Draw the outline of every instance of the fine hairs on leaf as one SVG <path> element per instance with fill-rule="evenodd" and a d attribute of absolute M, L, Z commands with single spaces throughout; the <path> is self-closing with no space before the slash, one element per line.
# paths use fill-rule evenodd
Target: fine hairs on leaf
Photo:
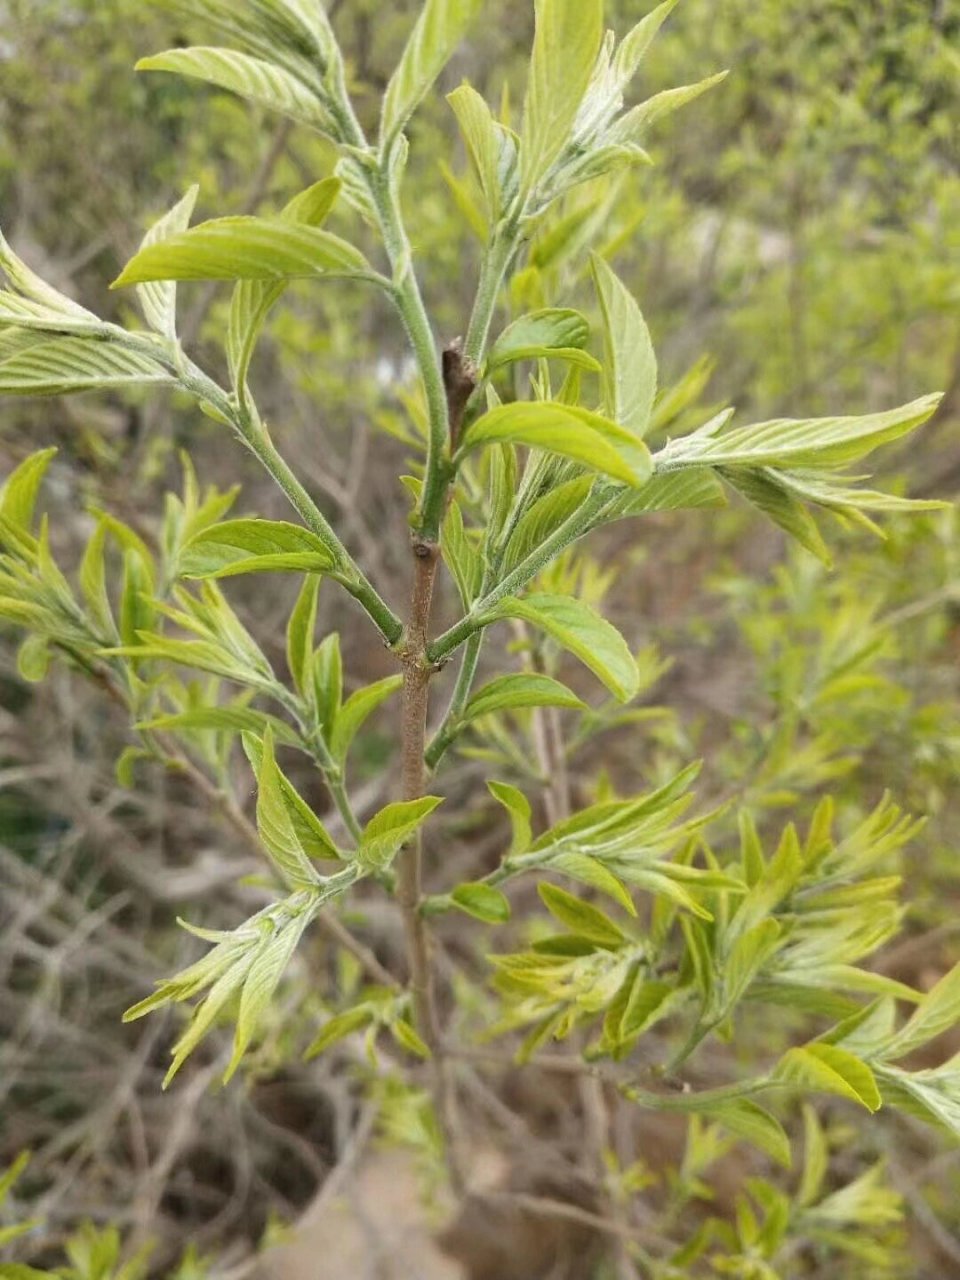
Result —
<path fill-rule="evenodd" d="M 917 431 L 938 408 L 937 394 L 867 413 L 733 422 L 734 409 L 704 402 L 710 368 L 701 360 L 678 380 L 662 360 L 605 218 L 622 193 L 644 182 L 647 134 L 663 140 L 723 72 L 636 101 L 635 75 L 678 2 L 666 0 L 625 33 L 605 32 L 604 0 L 533 0 L 534 40 L 522 92 L 494 103 L 460 79 L 458 51 L 487 11 L 477 0 L 426 0 L 416 8 L 377 108 L 335 39 L 336 11 L 316 0 L 202 0 L 168 5 L 224 40 L 144 56 L 137 69 L 202 82 L 295 123 L 329 167 L 274 210 L 192 220 L 199 188 L 170 200 L 112 286 L 143 312 L 126 326 L 102 320 L 42 281 L 0 237 L 0 395 L 177 395 L 203 430 L 241 445 L 277 490 L 268 514 L 235 514 L 236 489 L 202 488 L 192 461 L 162 513 L 137 513 L 144 529 L 95 509 L 75 572 L 60 566 L 45 503 L 55 450 L 39 449 L 6 476 L 0 496 L 0 620 L 21 632 L 18 674 L 34 684 L 60 664 L 106 693 L 129 718 L 130 740 L 116 768 L 120 784 L 136 786 L 136 770 L 170 768 L 260 859 L 257 908 L 225 930 L 186 925 L 194 956 L 123 1015 L 130 1022 L 169 1005 L 182 1012 L 164 1088 L 232 1027 L 224 1080 L 317 1054 L 378 1105 L 384 1130 L 417 1141 L 462 1203 L 486 1093 L 501 1123 L 509 1107 L 495 1094 L 511 1062 L 579 1082 L 563 1101 L 592 1208 L 576 1212 L 655 1277 L 724 1273 L 772 1280 L 794 1261 L 852 1251 L 858 1215 L 878 1229 L 900 1215 L 877 1165 L 831 1164 L 840 1123 L 872 1133 L 891 1109 L 960 1142 L 960 1058 L 914 1060 L 960 1023 L 960 966 L 922 991 L 873 960 L 903 926 L 901 855 L 920 828 L 889 796 L 821 798 L 848 761 L 819 724 L 835 701 L 887 685 L 872 663 L 890 637 L 866 612 L 823 620 L 824 650 L 791 664 L 758 574 L 739 587 L 736 612 L 782 714 L 773 731 L 748 725 L 758 758 L 741 771 L 706 734 L 704 778 L 691 725 L 654 699 L 672 657 L 654 642 L 649 594 L 676 568 L 669 551 L 687 525 L 709 538 L 730 493 L 752 528 L 765 520 L 821 561 L 843 560 L 853 540 L 829 537 L 824 513 L 860 530 L 945 505 L 868 487 L 849 468 Z M 286 332 L 268 325 L 292 299 L 336 289 L 338 324 L 359 326 L 357 308 L 383 301 L 397 331 L 370 323 L 390 369 L 403 341 L 415 372 L 374 416 L 357 381 L 356 420 L 379 415 L 403 449 L 410 538 L 402 593 L 382 567 L 396 562 L 393 529 L 362 482 L 331 518 L 312 494 L 318 470 L 297 473 L 258 405 L 259 361 Z M 416 175 L 431 160 L 453 194 L 456 227 L 480 236 L 479 261 L 460 249 L 448 297 L 426 308 Z M 624 1168 L 614 1120 L 624 1107 L 671 1114 L 684 1126 L 685 1148 L 640 1216 L 630 1206 L 659 1176 L 642 1163 Z M 229 283 L 228 309 L 211 313 L 201 351 L 178 322 L 179 282 Z M 732 1216 L 707 1216 L 711 1169 L 737 1143 L 753 1148 Z M 389 666 L 363 670 L 366 647 L 334 629 L 343 596 Z M 373 950 L 361 935 L 385 902 L 402 942 Z M 316 365 L 351 346 L 318 330 L 293 351 Z M 801 623 L 818 607 L 806 556 L 795 593 Z M 200 120 L 208 88 L 176 90 Z M 443 331 L 470 293 L 463 336 Z M 0 1203 L 24 1169 L 20 1160 L 0 1182 Z M 382 557 L 347 549 L 382 537 Z M 419 155 L 422 132 L 448 154 Z M 292 143 L 287 178 L 307 166 Z"/>

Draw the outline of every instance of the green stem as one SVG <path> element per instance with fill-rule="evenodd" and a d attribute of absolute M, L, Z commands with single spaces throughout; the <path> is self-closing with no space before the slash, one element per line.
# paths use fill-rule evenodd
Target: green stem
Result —
<path fill-rule="evenodd" d="M 448 405 L 439 352 L 412 263 L 412 248 L 404 226 L 396 194 L 388 174 L 381 170 L 369 176 L 369 188 L 377 210 L 385 248 L 393 270 L 393 294 L 411 344 L 424 385 L 427 403 L 429 428 L 424 486 L 419 513 L 419 533 L 424 542 L 437 543 L 444 511 L 447 489 L 452 473 L 449 451 Z"/>
<path fill-rule="evenodd" d="M 443 719 L 426 751 L 425 761 L 428 768 L 434 770 L 457 735 L 460 719 L 469 699 L 476 673 L 483 639 L 483 631 L 479 630 L 469 637 L 463 656 L 455 687 Z"/>
<path fill-rule="evenodd" d="M 497 585 L 478 601 L 462 619 L 435 641 L 428 651 L 429 660 L 434 663 L 442 663 L 468 638 L 487 624 L 489 613 L 501 600 L 516 593 L 567 548 L 599 523 L 616 500 L 616 495 L 611 497 L 608 489 L 597 491 L 550 536 Z"/>
<path fill-rule="evenodd" d="M 781 1083 L 768 1077 L 760 1077 L 754 1080 L 691 1093 L 661 1094 L 642 1089 L 632 1085 L 623 1085 L 620 1090 L 625 1097 L 647 1108 L 660 1111 L 688 1113 L 709 1110 L 726 1102 L 752 1096 L 777 1087 Z"/>
<path fill-rule="evenodd" d="M 390 647 L 395 646 L 401 638 L 403 625 L 362 572 L 316 504 L 274 445 L 266 429 L 238 407 L 222 388 L 190 360 L 185 360 L 185 367 L 177 371 L 182 387 L 199 399 L 211 405 L 234 430 L 241 441 L 254 455 L 284 493 L 305 524 L 332 549 L 341 567 L 337 579 L 367 612 Z"/>
<path fill-rule="evenodd" d="M 273 691 L 274 697 L 293 717 L 320 771 L 329 794 L 346 828 L 354 840 L 359 844 L 362 828 L 354 812 L 345 787 L 342 769 L 333 756 L 323 734 L 315 727 L 308 726 L 301 703 L 285 686 L 278 684 Z"/>
<path fill-rule="evenodd" d="M 510 261 L 516 248 L 516 232 L 508 229 L 496 232 L 484 254 L 473 309 L 463 349 L 464 357 L 473 364 L 479 366 L 482 362 L 501 286 Z"/>

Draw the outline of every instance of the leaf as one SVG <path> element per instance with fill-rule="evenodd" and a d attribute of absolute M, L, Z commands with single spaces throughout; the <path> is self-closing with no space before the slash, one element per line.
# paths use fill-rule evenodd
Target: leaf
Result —
<path fill-rule="evenodd" d="M 503 676 L 492 681 L 471 697 L 462 714 L 462 721 L 467 722 L 499 711 L 548 706 L 583 709 L 586 705 L 562 683 L 545 675 L 524 673 Z"/>
<path fill-rule="evenodd" d="M 312 702 L 316 710 L 318 725 L 325 736 L 329 736 L 341 706 L 343 683 L 343 668 L 339 634 L 333 633 L 325 638 L 314 654 L 312 661 L 312 683 L 313 687 Z"/>
<path fill-rule="evenodd" d="M 620 1019 L 619 1036 L 624 1040 L 631 1040 L 667 1014 L 677 998 L 678 990 L 669 983 L 659 980 L 648 980 L 639 968 Z"/>
<path fill-rule="evenodd" d="M 290 793 L 301 799 L 277 766 L 274 751 L 272 731 L 268 728 L 262 742 L 261 757 L 257 771 L 258 789 L 256 814 L 258 830 L 264 845 L 284 879 L 295 889 L 314 886 L 318 883 L 318 874 L 305 848 L 305 837 L 311 847 L 325 857 L 338 858 L 339 852 L 320 822 L 305 803 L 296 804 Z"/>
<path fill-rule="evenodd" d="M 603 31 L 603 0 L 535 0 L 536 30 L 524 106 L 520 154 L 521 165 L 520 186 L 521 197 L 525 201 L 561 155 L 570 137 L 582 101 L 589 85 L 600 50 Z"/>
<path fill-rule="evenodd" d="M 274 218 L 239 216 L 211 220 L 136 253 L 111 288 L 162 280 L 251 280 L 274 281 L 319 277 L 369 275 L 372 269 L 361 252 L 343 239 L 319 228 Z"/>
<path fill-rule="evenodd" d="M 389 1029 L 397 1043 L 403 1048 L 412 1054 L 422 1059 L 429 1059 L 431 1055 L 428 1047 L 409 1022 L 402 1018 L 390 1023 Z"/>
<path fill-rule="evenodd" d="M 949 1134 L 955 1140 L 960 1139 L 960 1072 L 953 1062 L 934 1070 L 909 1072 L 884 1064 L 877 1064 L 876 1073 L 882 1087 L 884 1102 L 920 1119 Z"/>
<path fill-rule="evenodd" d="M 469 609 L 480 591 L 484 574 L 483 560 L 476 542 L 466 531 L 460 506 L 456 500 L 452 500 L 443 521 L 441 532 L 441 547 L 444 561 L 454 580 L 465 608 Z"/>
<path fill-rule="evenodd" d="M 935 393 L 886 412 L 856 417 L 839 417 L 804 420 L 779 419 L 743 427 L 708 437 L 687 436 L 673 442 L 658 456 L 662 460 L 680 455 L 691 461 L 705 462 L 712 466 L 835 467 L 857 461 L 879 446 L 902 437 L 927 420 L 936 410 L 942 396 Z"/>
<path fill-rule="evenodd" d="M 850 1053 L 836 1046 L 817 1042 L 789 1050 L 775 1069 L 775 1078 L 785 1083 L 794 1084 L 844 1097 L 859 1103 L 871 1112 L 877 1111 L 883 1103 L 871 1068 Z"/>
<path fill-rule="evenodd" d="M 161 732 L 183 730 L 199 732 L 255 733 L 262 736 L 269 727 L 276 742 L 304 749 L 304 744 L 294 730 L 279 718 L 258 710 L 237 706 L 198 706 L 179 712 L 158 716 L 136 724 L 139 730 Z"/>
<path fill-rule="evenodd" d="M 305 929 L 312 919 L 311 913 L 304 911 L 276 933 L 267 937 L 254 957 L 243 985 L 231 1058 L 223 1077 L 224 1084 L 231 1079 L 259 1028 L 273 996 L 299 942 Z"/>
<path fill-rule="evenodd" d="M 485 618 L 485 623 L 505 618 L 521 619 L 544 631 L 583 662 L 621 702 L 628 702 L 639 691 L 639 676 L 636 662 L 621 634 L 588 604 L 573 597 L 533 594 L 520 599 L 509 597 L 499 602 Z"/>
<path fill-rule="evenodd" d="M 436 808 L 443 802 L 442 797 L 427 796 L 417 800 L 400 802 L 388 805 L 369 821 L 363 831 L 357 854 L 358 860 L 363 867 L 375 871 L 385 870 L 402 847 Z"/>
<path fill-rule="evenodd" d="M 681 509 L 714 508 L 726 506 L 726 500 L 723 490 L 712 470 L 706 467 L 692 468 L 679 471 L 656 474 L 639 491 L 625 491 L 620 497 L 607 519 L 615 519 L 639 516 L 658 511 L 671 511 Z"/>
<path fill-rule="evenodd" d="M 538 886 L 540 897 L 551 914 L 573 933 L 607 950 L 617 950 L 627 942 L 627 938 L 620 928 L 600 910 L 558 887 L 542 881 Z"/>
<path fill-rule="evenodd" d="M 532 312 L 516 320 L 505 329 L 494 344 L 487 359 L 487 369 L 491 372 L 510 363 L 522 360 L 556 357 L 598 372 L 600 365 L 582 350 L 589 340 L 590 328 L 586 319 L 579 311 L 555 308 Z"/>
<path fill-rule="evenodd" d="M 705 1115 L 736 1135 L 763 1151 L 784 1168 L 789 1169 L 793 1163 L 789 1139 L 781 1124 L 772 1114 L 752 1100 L 743 1098 L 731 1100 L 705 1111 Z"/>
<path fill-rule="evenodd" d="M 137 292 L 144 315 L 151 328 L 170 340 L 176 339 L 176 284 L 168 282 L 155 282 L 139 286 Z M 194 185 L 177 204 L 148 231 L 142 243 L 141 248 L 164 241 L 172 235 L 185 231 L 189 225 L 199 192 L 199 186 Z"/>
<path fill-rule="evenodd" d="M 334 758 L 341 766 L 345 761 L 351 745 L 358 731 L 373 712 L 386 700 L 402 687 L 402 675 L 388 677 L 356 691 L 344 703 L 334 717 L 332 729 L 329 736 L 329 747 Z"/>
<path fill-rule="evenodd" d="M 370 1023 L 373 1017 L 371 1009 L 367 1006 L 361 1006 L 346 1011 L 330 1018 L 305 1052 L 305 1059 L 311 1059 L 342 1039 Z"/>
<path fill-rule="evenodd" d="M 257 340 L 270 311 L 286 290 L 286 282 L 270 283 L 259 280 L 241 280 L 236 285 L 232 298 L 227 342 L 228 356 L 235 385 L 242 390 L 245 385 Z M 312 227 L 322 226 L 342 189 L 342 182 L 336 177 L 322 180 L 295 196 L 280 213 L 280 220 Z"/>
<path fill-rule="evenodd" d="M 254 572 L 286 572 L 322 573 L 335 567 L 335 556 L 317 535 L 304 527 L 285 522 L 255 519 L 239 519 L 211 526 L 190 539 L 183 547 L 178 568 L 180 577 L 196 579 L 220 578 Z"/>
<path fill-rule="evenodd" d="M 52 448 L 32 453 L 10 473 L 0 490 L 0 517 L 27 532 L 32 528 L 36 503 L 40 487 L 57 450 Z"/>
<path fill-rule="evenodd" d="M 595 476 L 585 475 L 553 487 L 529 507 L 517 523 L 510 536 L 504 553 L 503 570 L 505 576 L 519 565 L 580 509 L 593 489 Z"/>
<path fill-rule="evenodd" d="M 590 468 L 638 489 L 651 477 L 652 465 L 648 450 L 631 432 L 601 416 L 576 407 L 547 402 L 516 402 L 494 408 L 470 425 L 464 435 L 461 450 L 462 454 L 494 443 L 513 443 L 541 449 L 570 458 Z"/>
<path fill-rule="evenodd" d="M 660 119 L 693 101 L 725 79 L 728 72 L 722 71 L 694 84 L 682 86 L 663 91 L 634 107 L 618 120 L 610 131 L 609 140 L 615 143 L 627 144 L 641 142 L 647 130 Z"/>
<path fill-rule="evenodd" d="M 895 1060 L 903 1057 L 947 1031 L 955 1028 L 960 1021 L 960 962 L 942 977 L 925 996 L 908 1021 L 885 1049 L 883 1057 Z"/>
<path fill-rule="evenodd" d="M 724 479 L 755 507 L 760 510 L 826 565 L 831 565 L 831 556 L 813 516 L 778 480 L 778 472 L 749 468 L 723 468 L 720 472 Z"/>
<path fill-rule="evenodd" d="M 495 781 L 487 781 L 487 787 L 494 798 L 507 809 L 511 822 L 513 834 L 512 841 L 507 857 L 513 857 L 526 851 L 532 840 L 531 816 L 532 812 L 530 803 L 526 796 L 516 787 L 506 783 Z"/>
<path fill-rule="evenodd" d="M 549 861 L 549 870 L 565 875 L 578 882 L 596 889 L 610 897 L 632 916 L 636 916 L 637 912 L 629 893 L 619 879 L 603 865 L 599 858 L 578 852 L 564 852 L 551 857 Z"/>
<path fill-rule="evenodd" d="M 657 364 L 649 332 L 638 305 L 632 295 L 607 264 L 596 254 L 591 254 L 591 261 L 594 283 L 601 309 L 604 335 L 604 386 L 605 410 L 608 415 L 642 439 L 650 428 L 657 385 Z"/>
<path fill-rule="evenodd" d="M 234 93 L 269 109 L 328 134 L 333 132 L 330 115 L 318 97 L 298 78 L 275 63 L 226 48 L 206 47 L 193 47 L 166 51 L 140 60 L 134 68 L 139 71 L 169 72 L 201 80 Z"/>
<path fill-rule="evenodd" d="M 117 344 L 92 338 L 62 337 L 37 342 L 0 362 L 0 394 L 25 396 L 38 395 L 58 395 L 81 391 L 144 384 L 160 384 L 173 382 L 170 372 L 154 360 Z"/>
<path fill-rule="evenodd" d="M 502 892 L 491 886 L 478 882 L 469 882 L 457 886 L 450 895 L 453 904 L 467 914 L 486 923 L 495 924 L 503 923 L 510 919 L 511 910 L 509 901 Z"/>
<path fill-rule="evenodd" d="M 495 220 L 501 209 L 501 195 L 498 171 L 499 147 L 494 118 L 485 100 L 469 84 L 465 83 L 448 95 L 447 99 L 455 113 L 468 152 L 476 172 L 487 203 L 487 208 L 491 221 Z"/>
<path fill-rule="evenodd" d="M 286 648 L 287 664 L 296 689 L 302 696 L 309 697 L 312 692 L 312 664 L 320 582 L 320 576 L 310 575 L 305 580 L 290 616 L 286 631 Z"/>
<path fill-rule="evenodd" d="M 614 71 L 616 79 L 621 88 L 625 87 L 633 78 L 641 62 L 665 20 L 676 6 L 679 0 L 666 0 L 645 16 L 625 37 L 616 52 L 614 60 Z"/>
<path fill-rule="evenodd" d="M 382 148 L 387 149 L 398 131 L 402 130 L 441 72 L 464 35 L 469 24 L 482 8 L 482 0 L 426 0 L 413 31 L 387 87 L 384 99 L 380 135 Z"/>
<path fill-rule="evenodd" d="M 803 1108 L 804 1128 L 804 1164 L 801 1183 L 797 1193 L 797 1203 L 802 1207 L 809 1207 L 818 1199 L 829 1168 L 829 1148 L 815 1108 L 806 1103 Z"/>

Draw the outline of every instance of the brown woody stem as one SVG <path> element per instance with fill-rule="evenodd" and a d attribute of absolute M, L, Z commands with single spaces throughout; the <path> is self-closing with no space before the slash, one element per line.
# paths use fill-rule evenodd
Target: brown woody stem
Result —
<path fill-rule="evenodd" d="M 434 1102 L 445 1145 L 453 1190 L 463 1190 L 457 1136 L 455 1088 L 438 1015 L 434 973 L 427 922 L 421 910 L 423 900 L 422 879 L 423 847 L 422 833 L 418 833 L 401 855 L 398 864 L 397 894 L 404 920 L 413 1011 L 418 1031 L 431 1051 L 434 1074 Z M 439 544 L 415 534 L 412 543 L 414 566 L 409 619 L 399 651 L 403 675 L 401 749 L 402 799 L 415 801 L 425 794 L 427 773 L 425 759 L 430 680 L 435 670 L 427 655 L 433 596 L 441 556 Z M 456 440 L 475 379 L 458 343 L 451 344 L 442 355 L 450 438 Z"/>

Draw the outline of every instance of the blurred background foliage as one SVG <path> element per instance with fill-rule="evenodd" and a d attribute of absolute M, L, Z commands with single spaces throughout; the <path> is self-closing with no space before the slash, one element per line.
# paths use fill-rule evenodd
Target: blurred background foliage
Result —
<path fill-rule="evenodd" d="M 641 302 L 683 421 L 729 403 L 755 418 L 872 411 L 941 387 L 947 394 L 937 418 L 912 449 L 887 450 L 885 465 L 907 493 L 955 499 L 960 491 L 960 6 L 956 0 L 682 0 L 645 64 L 644 95 L 730 67 L 728 80 L 653 132 L 652 165 L 569 195 L 542 226 L 505 302 L 517 313 L 549 297 L 590 306 L 583 238 L 592 227 Z M 132 792 L 113 779 L 126 728 L 102 698 L 60 673 L 36 688 L 18 676 L 14 636 L 0 638 L 0 1167 L 27 1145 L 36 1152 L 23 1186 L 48 1222 L 45 1248 L 81 1217 L 121 1223 L 135 1248 L 156 1236 L 161 1275 L 187 1242 L 229 1258 L 301 1209 L 338 1161 L 357 1117 L 352 1065 L 306 1072 L 293 1058 L 297 1025 L 317 1010 L 308 978 L 287 994 L 292 1028 L 269 1042 L 247 1089 L 203 1095 L 218 1062 L 195 1065 L 178 1102 L 160 1096 L 162 1026 L 122 1031 L 117 1013 L 184 951 L 172 923 L 185 904 L 201 903 L 211 924 L 235 915 L 243 858 L 179 779 L 141 772 Z M 869 811 L 884 789 L 929 821 L 904 867 L 912 902 L 901 939 L 879 959 L 885 973 L 927 986 L 958 956 L 960 717 L 960 529 L 953 511 L 885 524 L 885 542 L 858 528 L 839 532 L 830 570 L 737 508 L 652 518 L 641 544 L 631 523 L 590 548 L 602 567 L 618 566 L 609 597 L 613 617 L 637 645 L 656 645 L 668 663 L 640 720 L 626 725 L 593 764 L 616 778 L 660 778 L 695 754 L 705 756 L 704 798 L 739 799 L 774 823 L 807 815 L 827 788 L 849 821 Z M 15 248 L 49 279 L 108 318 L 131 305 L 106 289 L 155 217 L 199 181 L 200 216 L 274 208 L 332 166 L 327 145 L 230 97 L 173 77 L 133 74 L 137 57 L 194 39 L 191 23 L 140 0 L 0 0 L 0 219 Z M 376 298 L 343 284 L 291 290 L 254 369 L 258 400 L 282 447 L 395 604 L 404 596 L 406 500 L 395 481 L 419 398 L 398 327 Z M 68 563 L 93 525 L 83 511 L 103 504 L 150 536 L 185 447 L 204 481 L 244 484 L 241 509 L 283 515 L 277 495 L 213 424 L 175 402 L 103 398 L 5 405 L 0 426 L 3 472 L 40 445 L 60 445 L 51 488 L 58 551 Z M 450 112 L 440 95 L 414 121 L 408 197 L 411 231 L 441 339 L 463 327 L 478 263 L 478 205 Z M 960 1166 L 927 1136 L 893 1123 L 848 1143 L 887 1156 L 924 1248 L 889 1274 L 960 1276 Z M 415 0 L 331 0 L 362 119 L 371 120 L 415 10 Z M 517 104 L 532 31 L 532 5 L 491 0 L 473 38 L 444 73 L 448 91 L 465 76 L 491 100 Z M 182 332 L 214 363 L 228 295 L 199 285 L 183 290 Z M 240 600 L 272 652 L 280 652 L 289 584 L 261 578 Z M 331 594 L 324 622 L 343 631 L 353 681 L 389 674 L 388 662 Z M 389 788 L 390 722 L 380 720 L 366 736 L 363 763 L 372 800 Z M 465 813 L 456 862 L 463 875 L 490 856 L 489 814 Z M 381 954 L 398 947 L 395 925 L 372 910 L 359 924 Z M 607 19 L 621 33 L 648 8 L 639 0 L 612 0 Z M 409 1098 L 387 1115 L 394 1130 L 409 1128 Z M 309 964 L 344 967 L 315 943 Z M 465 756 L 450 784 L 465 790 L 472 762 Z"/>

